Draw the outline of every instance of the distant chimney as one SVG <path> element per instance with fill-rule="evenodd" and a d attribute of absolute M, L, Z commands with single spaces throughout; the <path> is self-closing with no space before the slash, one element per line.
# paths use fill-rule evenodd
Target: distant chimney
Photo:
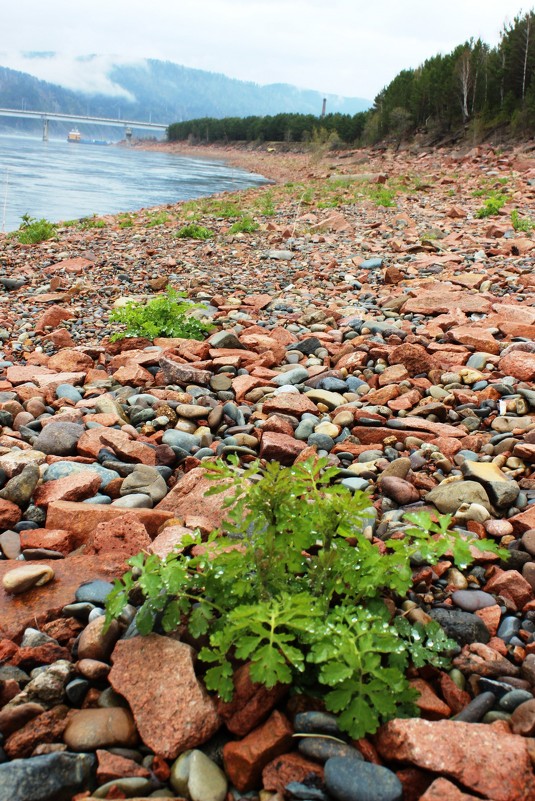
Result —
<path fill-rule="evenodd" d="M 325 116 L 326 112 L 326 107 L 327 99 L 325 98 L 323 98 L 322 109 L 321 116 L 322 120 Z"/>

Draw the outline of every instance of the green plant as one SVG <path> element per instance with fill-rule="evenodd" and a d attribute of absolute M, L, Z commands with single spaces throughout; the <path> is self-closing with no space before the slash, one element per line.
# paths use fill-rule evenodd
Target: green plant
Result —
<path fill-rule="evenodd" d="M 146 224 L 147 227 L 155 227 L 163 225 L 169 221 L 170 217 L 167 212 L 162 211 L 160 212 L 150 214 Z"/>
<path fill-rule="evenodd" d="M 395 205 L 394 201 L 396 194 L 394 190 L 382 185 L 378 185 L 371 188 L 369 193 L 370 197 L 375 204 L 380 207 L 391 207 Z"/>
<path fill-rule="evenodd" d="M 404 597 L 412 585 L 411 558 L 433 564 L 447 552 L 460 565 L 471 563 L 470 545 L 503 553 L 488 541 L 467 541 L 449 529 L 450 517 L 434 522 L 429 514 L 412 515 L 403 535 L 389 538 L 383 553 L 361 533 L 365 522 L 372 514 L 370 497 L 337 484 L 338 470 L 327 467 L 327 459 L 312 460 L 286 468 L 273 461 L 259 474 L 259 461 L 241 471 L 235 458 L 230 465 L 217 461 L 207 468 L 208 475 L 218 482 L 207 494 L 232 490 L 222 504 L 227 511 L 226 536 L 213 531 L 204 545 L 199 534 L 181 542 L 182 553 L 171 553 L 166 559 L 140 554 L 128 561 L 132 570 L 116 583 L 107 601 L 107 622 L 118 616 L 131 596 L 143 599 L 135 624 L 142 635 L 158 627 L 167 633 L 186 625 L 193 638 L 206 638 L 198 658 L 209 666 L 204 676 L 205 685 L 225 700 L 232 698 L 234 666 L 248 660 L 252 679 L 269 687 L 281 682 L 323 699 L 327 709 L 340 714 L 340 726 L 356 739 L 376 730 L 381 722 L 397 715 L 414 714 L 417 695 L 405 677 L 408 666 L 447 665 L 445 653 L 457 647 L 436 623 L 416 627 L 402 617 L 393 617 L 384 599 Z"/>
<path fill-rule="evenodd" d="M 527 217 L 521 218 L 517 209 L 511 210 L 511 222 L 513 227 L 515 231 L 518 231 L 528 233 L 535 229 L 535 221 L 531 217 Z"/>
<path fill-rule="evenodd" d="M 109 318 L 110 323 L 119 323 L 126 326 L 124 331 L 113 334 L 109 340 L 114 341 L 127 337 L 145 337 L 152 339 L 159 336 L 164 337 L 175 337 L 202 340 L 212 327 L 203 321 L 191 316 L 191 312 L 200 305 L 180 302 L 185 294 L 168 287 L 166 294 L 156 297 L 147 303 L 131 302 L 122 307 L 112 311 Z"/>
<path fill-rule="evenodd" d="M 57 226 L 44 218 L 38 219 L 32 217 L 27 213 L 21 216 L 22 222 L 18 229 L 14 235 L 21 244 L 36 244 L 50 239 L 56 235 Z"/>
<path fill-rule="evenodd" d="M 508 199 L 507 195 L 499 192 L 491 192 L 491 193 L 484 203 L 485 204 L 476 211 L 476 217 L 481 219 L 498 214 L 500 210 L 506 203 Z"/>
<path fill-rule="evenodd" d="M 100 218 L 95 215 L 91 216 L 92 217 L 82 218 L 79 222 L 80 228 L 83 230 L 97 229 L 101 229 L 106 227 L 106 221 Z"/>
<path fill-rule="evenodd" d="M 118 220 L 118 225 L 120 229 L 124 229 L 128 228 L 133 227 L 134 223 L 134 217 L 127 213 L 119 215 Z"/>
<path fill-rule="evenodd" d="M 188 238 L 200 240 L 206 240 L 213 237 L 213 232 L 205 227 L 194 223 L 190 223 L 182 227 L 175 235 L 178 238 Z"/>
<path fill-rule="evenodd" d="M 259 229 L 259 224 L 251 217 L 245 216 L 233 224 L 230 228 L 228 232 L 229 234 L 244 233 L 251 233 Z"/>

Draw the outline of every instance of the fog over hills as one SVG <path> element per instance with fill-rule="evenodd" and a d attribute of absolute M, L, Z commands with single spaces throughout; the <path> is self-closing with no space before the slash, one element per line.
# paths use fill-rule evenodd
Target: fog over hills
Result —
<path fill-rule="evenodd" d="M 11 65 L 24 66 L 25 71 L 0 65 L 0 107 L 49 111 L 167 123 L 208 116 L 219 118 L 229 116 L 271 115 L 283 112 L 321 114 L 323 97 L 327 98 L 327 111 L 352 114 L 370 107 L 371 101 L 357 97 L 351 98 L 334 96 L 285 84 L 261 85 L 229 78 L 222 74 L 184 67 L 174 63 L 150 59 L 129 61 L 94 55 L 64 59 L 53 53 L 25 53 L 17 62 L 6 58 Z M 3 118 L 0 125 L 20 128 L 22 122 Z"/>

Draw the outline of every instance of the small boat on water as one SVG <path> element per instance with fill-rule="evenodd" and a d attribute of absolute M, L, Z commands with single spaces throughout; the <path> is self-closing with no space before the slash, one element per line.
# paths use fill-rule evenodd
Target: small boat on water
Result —
<path fill-rule="evenodd" d="M 83 139 L 78 129 L 74 127 L 69 133 L 67 137 L 67 142 L 72 143 L 86 144 L 93 145 L 101 145 L 105 146 L 111 144 L 105 140 L 92 139 L 84 138 Z"/>

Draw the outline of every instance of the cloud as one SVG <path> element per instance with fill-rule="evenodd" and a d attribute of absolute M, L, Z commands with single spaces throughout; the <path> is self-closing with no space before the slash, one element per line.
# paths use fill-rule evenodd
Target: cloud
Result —
<path fill-rule="evenodd" d="M 70 0 L 0 0 L 10 8 L 2 20 L 2 39 L 14 49 L 63 53 L 61 57 L 34 59 L 32 74 L 55 80 L 67 86 L 116 94 L 121 92 L 106 75 L 107 56 L 87 69 L 74 58 L 83 53 L 116 53 L 126 61 L 155 58 L 262 84 L 283 82 L 338 95 L 372 97 L 402 69 L 414 67 L 438 52 L 447 52 L 470 37 L 481 37 L 491 45 L 497 44 L 503 23 L 520 12 L 524 0 L 375 0 L 371 2 L 351 0 L 291 0 L 151 0 L 150 6 L 145 0 L 92 0 L 83 4 Z M 16 61 L 19 69 L 27 62 Z"/>
<path fill-rule="evenodd" d="M 20 53 L 0 53 L 0 61 L 2 65 L 12 69 L 28 73 L 42 80 L 59 85 L 65 88 L 89 94 L 98 94 L 135 100 L 131 93 L 112 81 L 109 76 L 112 67 L 125 64 L 142 66 L 146 64 L 146 60 L 107 55 L 76 56 L 72 54 L 63 54 L 51 52 L 26 52 Z"/>

